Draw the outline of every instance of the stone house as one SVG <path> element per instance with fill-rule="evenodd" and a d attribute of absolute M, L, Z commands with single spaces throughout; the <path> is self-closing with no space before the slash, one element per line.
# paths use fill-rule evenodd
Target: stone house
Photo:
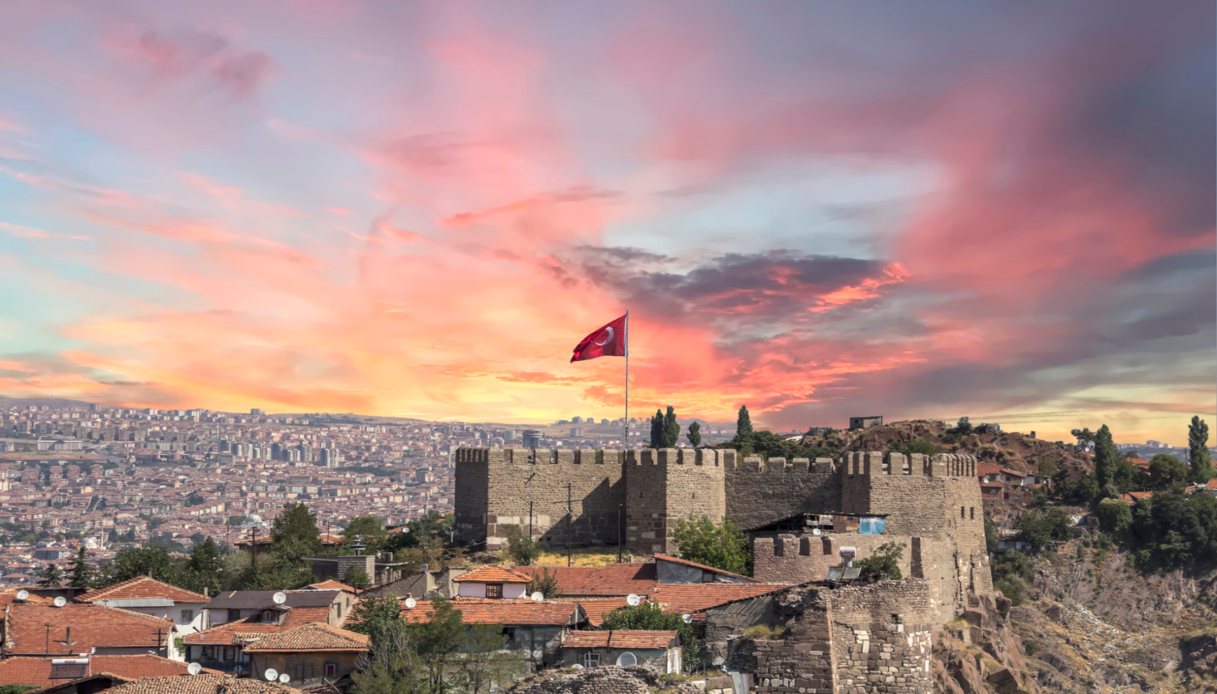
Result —
<path fill-rule="evenodd" d="M 289 676 L 291 685 L 300 688 L 323 684 L 335 685 L 341 688 L 369 650 L 369 638 L 365 635 L 324 624 L 310 624 L 268 635 L 245 646 L 244 651 L 250 659 L 252 674 L 256 677 L 271 669 Z"/>
<path fill-rule="evenodd" d="M 643 630 L 609 630 L 605 631 L 577 631 L 569 633 L 562 641 L 562 663 L 570 665 L 580 665 L 586 668 L 614 665 L 625 667 L 637 665 L 650 668 L 662 674 L 679 673 L 682 669 L 679 635 L 677 631 Z"/>
<path fill-rule="evenodd" d="M 461 614 L 463 622 L 470 625 L 492 625 L 501 629 L 507 640 L 505 648 L 524 657 L 534 670 L 551 666 L 560 660 L 562 638 L 587 622 L 586 614 L 578 604 L 516 599 L 455 598 L 450 602 Z M 410 623 L 427 623 L 435 612 L 431 601 L 416 601 L 413 607 L 403 604 L 401 617 Z"/>
<path fill-rule="evenodd" d="M 506 599 L 511 600 L 522 598 L 526 595 L 531 578 L 514 570 L 498 566 L 486 565 L 465 573 L 453 579 L 458 591 L 457 597 L 466 598 Z"/>

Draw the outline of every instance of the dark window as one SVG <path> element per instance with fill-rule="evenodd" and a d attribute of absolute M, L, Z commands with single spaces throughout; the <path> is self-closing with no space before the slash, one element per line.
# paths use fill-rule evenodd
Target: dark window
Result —
<path fill-rule="evenodd" d="M 324 676 L 327 678 L 335 678 L 337 671 L 337 664 L 334 662 L 326 662 L 324 665 Z"/>
<path fill-rule="evenodd" d="M 231 608 L 227 610 L 227 621 L 231 622 L 240 619 L 240 609 L 231 609 Z"/>
<path fill-rule="evenodd" d="M 974 507 L 970 507 L 969 512 L 971 521 L 975 519 L 975 509 Z"/>
<path fill-rule="evenodd" d="M 495 583 L 485 584 L 485 598 L 502 598 L 502 593 L 503 585 Z"/>
<path fill-rule="evenodd" d="M 960 515 L 961 519 L 965 519 L 965 507 L 961 505 Z"/>
<path fill-rule="evenodd" d="M 187 624 L 193 621 L 194 617 L 194 610 L 190 609 L 182 609 L 181 612 L 181 622 Z"/>

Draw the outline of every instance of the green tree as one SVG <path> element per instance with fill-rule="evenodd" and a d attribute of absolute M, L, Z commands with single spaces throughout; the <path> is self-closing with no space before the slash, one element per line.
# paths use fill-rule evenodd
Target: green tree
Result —
<path fill-rule="evenodd" d="M 998 534 L 998 525 L 988 517 L 984 517 L 984 530 L 987 550 L 991 553 L 996 550 L 1000 542 L 1000 538 Z"/>
<path fill-rule="evenodd" d="M 743 574 L 748 571 L 750 561 L 747 539 L 742 530 L 732 520 L 725 518 L 718 525 L 705 516 L 679 520 L 673 532 L 673 540 L 678 547 L 680 558 L 736 573 Z"/>
<path fill-rule="evenodd" d="M 86 550 L 83 544 L 78 549 L 77 553 L 68 568 L 68 577 L 69 585 L 76 588 L 83 588 L 87 589 L 93 587 L 95 574 L 94 568 L 89 564 Z"/>
<path fill-rule="evenodd" d="M 1159 453 L 1153 456 L 1149 463 L 1149 486 L 1151 490 L 1162 491 L 1186 485 L 1193 473 L 1189 466 L 1180 461 L 1172 455 Z"/>
<path fill-rule="evenodd" d="M 359 566 L 353 566 L 347 570 L 343 579 L 346 584 L 361 590 L 368 587 L 372 582 L 365 569 Z"/>
<path fill-rule="evenodd" d="M 925 438 L 919 438 L 915 440 L 907 442 L 894 443 L 889 446 L 889 451 L 901 453 L 907 455 L 915 453 L 929 455 L 934 455 L 942 452 L 942 448 L 930 440 Z"/>
<path fill-rule="evenodd" d="M 1034 569 L 1031 561 L 1024 553 L 1014 550 L 999 552 L 993 556 L 991 566 L 994 586 L 1016 605 L 1022 604 L 1025 599 L 1025 595 L 1034 578 Z"/>
<path fill-rule="evenodd" d="M 149 546 L 145 547 L 133 547 L 120 549 L 115 555 L 111 563 L 111 577 L 116 583 L 143 576 L 148 576 L 161 581 L 178 585 L 182 574 L 182 566 L 180 561 L 176 559 L 163 547 Z"/>
<path fill-rule="evenodd" d="M 663 448 L 670 448 L 675 447 L 679 439 L 681 428 L 677 420 L 673 406 L 669 405 L 663 419 Z"/>
<path fill-rule="evenodd" d="M 1064 541 L 1072 537 L 1074 524 L 1067 513 L 1058 507 L 1052 507 L 1045 510 L 1039 510 L 1033 509 L 1025 511 L 1016 522 L 1019 540 L 1027 543 L 1034 552 L 1038 552 L 1056 542 Z"/>
<path fill-rule="evenodd" d="M 695 448 L 699 448 L 701 444 L 700 424 L 696 420 L 690 423 L 687 432 L 687 437 L 691 446 Z"/>
<path fill-rule="evenodd" d="M 864 581 L 873 582 L 884 580 L 899 580 L 903 577 L 899 565 L 903 550 L 903 545 L 895 542 L 888 542 L 879 546 L 871 556 L 857 561 L 855 565 L 860 571 L 859 578 Z"/>
<path fill-rule="evenodd" d="M 304 503 L 288 503 L 273 522 L 271 537 L 271 553 L 284 560 L 295 562 L 306 556 L 317 554 L 321 548 L 319 532 L 315 516 Z"/>
<path fill-rule="evenodd" d="M 525 535 L 518 526 L 508 526 L 504 530 L 507 540 L 506 554 L 511 561 L 518 565 L 531 565 L 540 557 L 541 549 L 538 542 L 534 539 Z"/>
<path fill-rule="evenodd" d="M 54 562 L 49 562 L 44 567 L 38 578 L 37 584 L 42 587 L 57 587 L 62 584 L 63 578 L 59 568 Z"/>
<path fill-rule="evenodd" d="M 389 632 L 398 625 L 403 623 L 400 618 L 400 605 L 397 599 L 393 597 L 377 597 L 360 600 L 356 605 L 347 626 L 350 630 L 367 635 L 375 642 Z"/>
<path fill-rule="evenodd" d="M 953 433 L 962 435 L 972 433 L 973 427 L 968 416 L 964 416 L 959 418 L 955 427 L 950 431 Z"/>
<path fill-rule="evenodd" d="M 459 611 L 455 609 L 450 601 L 441 597 L 436 597 L 431 600 L 432 613 L 429 621 L 422 623 L 412 623 L 407 626 L 407 631 L 425 675 L 428 691 L 439 694 L 449 691 L 449 674 L 453 667 L 454 660 L 465 644 L 465 628 Z"/>
<path fill-rule="evenodd" d="M 675 630 L 679 633 L 683 654 L 683 664 L 686 670 L 694 669 L 702 658 L 702 645 L 690 625 L 685 623 L 679 614 L 665 613 L 659 603 L 645 602 L 635 606 L 628 606 L 615 609 L 604 616 L 600 630 Z"/>
<path fill-rule="evenodd" d="M 1207 443 L 1209 434 L 1207 423 L 1198 416 L 1194 416 L 1191 421 L 1188 432 L 1189 450 L 1189 463 L 1193 481 L 1201 484 L 1205 483 L 1215 475 Z"/>
<path fill-rule="evenodd" d="M 342 532 L 345 544 L 349 545 L 358 537 L 363 543 L 369 552 L 375 552 L 382 548 L 387 536 L 387 532 L 380 518 L 372 515 L 362 515 L 352 518 Z"/>
<path fill-rule="evenodd" d="M 655 414 L 650 421 L 650 448 L 663 448 L 665 434 L 664 421 L 664 417 L 662 411 L 657 409 Z"/>
<path fill-rule="evenodd" d="M 529 668 L 525 660 L 515 653 L 505 650 L 508 640 L 500 625 L 473 624 L 467 626 L 462 649 L 455 661 L 455 681 L 461 690 L 470 694 L 477 694 L 494 689 L 502 689 L 518 677 L 528 672 Z"/>
<path fill-rule="evenodd" d="M 1118 499 L 1104 499 L 1097 505 L 1096 514 L 1101 530 L 1116 537 L 1122 537 L 1132 524 L 1133 518 L 1132 511 L 1128 504 Z"/>
<path fill-rule="evenodd" d="M 1096 480 L 1100 489 L 1100 494 L 1106 497 L 1118 496 L 1119 491 L 1118 482 L 1120 462 L 1126 462 L 1119 454 L 1116 448 L 1109 427 L 1104 423 L 1095 435 L 1094 467 Z"/>
<path fill-rule="evenodd" d="M 1080 429 L 1071 429 L 1071 435 L 1075 437 L 1078 446 L 1085 446 L 1095 442 L 1096 434 L 1087 428 Z"/>
<path fill-rule="evenodd" d="M 559 595 L 559 589 L 556 573 L 552 572 L 547 568 L 543 568 L 540 572 L 534 573 L 527 589 L 530 594 L 534 592 L 539 592 L 546 597 L 553 597 Z"/>
<path fill-rule="evenodd" d="M 750 418 L 750 414 L 745 404 L 741 406 L 738 411 L 736 433 L 736 437 L 745 437 L 753 433 L 753 427 Z"/>

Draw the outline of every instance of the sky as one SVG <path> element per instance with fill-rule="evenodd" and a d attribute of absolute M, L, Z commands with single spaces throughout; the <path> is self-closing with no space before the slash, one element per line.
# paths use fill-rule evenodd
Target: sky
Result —
<path fill-rule="evenodd" d="M 624 404 L 624 359 L 567 361 L 581 337 L 629 309 L 631 414 L 670 404 L 683 416 L 730 422 L 745 402 L 759 424 L 779 430 L 844 425 L 850 415 L 990 421 L 1060 439 L 1075 427 L 1109 423 L 1119 440 L 1185 442 L 1188 418 L 1217 412 L 1217 274 L 1214 3 L 1210 2 L 754 2 L 385 2 L 342 0 L 40 2 L 4 2 L 0 15 L 0 395 L 65 397 L 140 407 L 349 412 L 465 421 L 542 422 L 574 416 L 619 417 Z"/>

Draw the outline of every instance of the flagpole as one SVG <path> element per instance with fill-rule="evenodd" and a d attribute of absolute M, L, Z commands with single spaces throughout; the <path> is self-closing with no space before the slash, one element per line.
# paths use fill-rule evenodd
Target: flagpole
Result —
<path fill-rule="evenodd" d="M 629 448 L 629 431 L 630 427 L 628 414 L 629 408 L 629 317 L 629 311 L 627 310 L 625 316 L 625 334 L 624 338 L 625 352 L 625 407 L 624 428 L 625 436 L 623 446 L 624 450 Z"/>

